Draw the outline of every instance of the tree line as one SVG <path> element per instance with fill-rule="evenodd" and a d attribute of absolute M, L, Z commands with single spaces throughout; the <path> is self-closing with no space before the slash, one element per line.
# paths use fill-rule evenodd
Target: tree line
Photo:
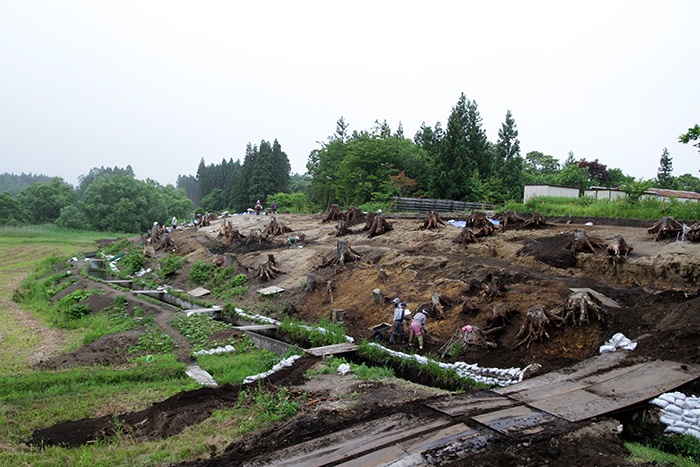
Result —
<path fill-rule="evenodd" d="M 153 222 L 168 223 L 173 216 L 182 219 L 188 218 L 193 208 L 192 202 L 187 198 L 183 190 L 178 190 L 172 185 L 163 186 L 153 180 L 148 179 L 144 181 L 136 179 L 131 166 L 124 168 L 92 168 L 88 174 L 79 176 L 79 184 L 76 189 L 59 177 L 55 177 L 46 182 L 35 183 L 21 190 L 14 199 L 8 190 L 0 194 L 0 221 L 5 225 L 40 224 L 54 221 L 60 227 L 83 230 L 92 229 L 100 231 L 143 232 L 152 226 Z"/>

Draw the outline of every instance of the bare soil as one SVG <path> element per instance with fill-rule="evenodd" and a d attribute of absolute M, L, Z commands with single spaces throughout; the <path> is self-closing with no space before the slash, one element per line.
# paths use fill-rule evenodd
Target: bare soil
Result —
<path fill-rule="evenodd" d="M 227 252 L 235 256 L 238 271 L 251 277 L 271 252 L 283 274 L 268 282 L 251 281 L 249 290 L 240 302 L 243 306 L 281 311 L 283 303 L 300 318 L 311 322 L 330 315 L 333 309 L 344 309 L 347 333 L 357 339 L 373 337 L 369 327 L 392 320 L 393 306 L 374 302 L 372 290 L 380 287 L 389 301 L 398 296 L 412 311 L 439 292 L 449 299 L 444 320 L 429 315 L 425 353 L 434 356 L 455 331 L 468 323 L 484 328 L 496 303 L 504 302 L 518 311 L 496 338 L 496 349 L 468 348 L 454 359 L 489 367 L 521 367 L 539 362 L 546 371 L 560 369 L 599 353 L 597 348 L 618 331 L 639 343 L 633 359 L 663 359 L 700 364 L 700 299 L 697 292 L 700 275 L 700 244 L 667 239 L 655 242 L 642 222 L 635 225 L 609 225 L 551 224 L 543 228 L 499 231 L 468 246 L 450 243 L 461 231 L 450 224 L 435 230 L 418 230 L 424 215 L 385 215 L 394 229 L 370 240 L 360 224 L 351 228 L 351 234 L 336 238 L 334 224 L 321 222 L 325 216 L 279 214 L 276 221 L 292 228 L 294 232 L 248 245 L 218 236 L 222 221 L 201 229 L 188 229 L 171 235 L 179 253 L 191 261 L 212 261 Z M 307 407 L 292 420 L 231 443 L 224 454 L 184 465 L 233 465 L 274 452 L 280 444 L 290 445 L 391 413 L 430 412 L 421 402 L 439 394 L 436 390 L 393 380 L 376 383 L 340 384 L 342 380 L 305 380 L 302 372 L 315 362 L 307 358 L 304 363 L 274 377 L 268 383 L 291 386 L 318 396 L 321 402 Z M 613 426 L 615 421 L 595 420 L 547 439 L 533 439 L 526 443 L 502 440 L 466 455 L 457 453 L 439 460 L 444 465 L 530 465 L 629 465 L 624 448 Z M 214 409 L 235 403 L 240 386 L 231 385 L 182 393 L 138 413 L 119 414 L 125 426 L 131 426 L 136 437 L 146 439 L 171 436 L 209 416 Z M 605 321 L 557 327 L 553 322 L 547 326 L 548 337 L 528 345 L 517 346 L 517 335 L 528 308 L 538 303 L 554 313 L 562 313 L 571 288 L 591 288 L 617 302 L 620 307 L 604 307 Z M 40 365 L 49 369 L 77 365 L 122 363 L 126 347 L 139 332 L 133 331 L 103 339 L 69 353 L 45 360 Z M 112 415 L 101 419 L 74 421 L 34 433 L 32 443 L 79 445 L 109 434 Z M 173 313 L 144 301 L 141 305 L 179 343 L 179 359 L 188 360 L 189 349 L 184 338 L 167 324 Z M 574 254 L 566 247 L 577 228 L 584 228 L 592 240 L 604 247 L 594 253 Z M 318 267 L 335 254 L 338 240 L 346 241 L 361 256 L 358 261 L 325 268 Z M 622 263 L 611 262 L 604 249 L 616 235 L 621 235 L 634 249 Z M 271 221 L 269 216 L 245 215 L 228 218 L 244 236 L 253 229 L 262 229 Z M 105 294 L 88 298 L 93 313 L 111 304 L 118 291 L 84 280 L 74 287 L 104 287 Z M 489 284 L 495 278 L 506 287 L 501 297 L 490 298 L 485 290 L 469 286 Z M 276 303 L 261 297 L 256 290 L 273 285 L 285 289 Z M 190 291 L 186 267 L 170 280 L 174 287 Z M 343 406 L 342 393 L 362 393 L 360 405 Z M 323 285 L 313 292 L 304 288 L 309 273 L 315 274 Z M 294 236 L 304 237 L 294 245 L 285 241 Z M 464 300 L 470 301 L 472 311 L 463 312 Z M 459 219 L 462 214 L 442 218 Z M 66 434 L 81 433 L 73 439 Z M 380 278 L 380 268 L 388 277 Z M 390 346 L 403 351 L 403 345 Z"/>

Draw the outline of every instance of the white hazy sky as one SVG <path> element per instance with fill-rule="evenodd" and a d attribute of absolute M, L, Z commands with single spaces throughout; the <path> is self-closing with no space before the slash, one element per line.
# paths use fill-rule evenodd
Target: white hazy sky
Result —
<path fill-rule="evenodd" d="M 439 120 L 444 126 L 461 93 L 477 103 L 489 141 L 494 141 L 509 108 L 518 126 L 522 156 L 535 149 L 563 161 L 571 150 L 577 159 L 596 160 L 638 178 L 655 177 L 664 146 L 671 152 L 675 176 L 688 173 L 699 176 L 700 156 L 696 148 L 678 143 L 678 136 L 700 120 L 699 0 L 642 1 L 380 1 L 142 1 L 0 0 L 0 172 L 27 172 L 60 176 L 73 185 L 94 166 L 132 166 L 138 178 L 175 184 L 178 174 L 195 174 L 202 156 L 208 164 L 231 158 L 243 160 L 246 144 L 278 139 L 291 162 L 293 172 L 304 173 L 309 153 L 334 132 L 337 119 L 343 116 L 353 130 L 371 129 L 375 120 L 386 120 L 394 131 L 402 121 L 405 136 L 412 138 L 423 122 L 432 126 Z"/>

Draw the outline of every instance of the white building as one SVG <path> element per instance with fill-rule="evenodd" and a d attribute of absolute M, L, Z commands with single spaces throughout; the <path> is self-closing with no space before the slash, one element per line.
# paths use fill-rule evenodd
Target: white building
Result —
<path fill-rule="evenodd" d="M 580 194 L 579 188 L 575 187 L 569 187 L 553 185 L 539 184 L 525 184 L 524 189 L 524 202 L 526 202 L 530 199 L 537 197 L 551 197 L 574 198 L 578 198 Z"/>

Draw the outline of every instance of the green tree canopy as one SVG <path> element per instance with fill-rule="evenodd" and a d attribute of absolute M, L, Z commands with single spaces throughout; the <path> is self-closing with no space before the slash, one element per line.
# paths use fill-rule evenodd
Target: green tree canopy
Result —
<path fill-rule="evenodd" d="M 76 198 L 76 194 L 72 186 L 64 182 L 62 178 L 58 177 L 54 177 L 50 182 L 42 183 L 37 183 L 26 188 L 17 195 L 17 200 L 20 204 L 27 214 L 29 222 L 36 223 L 53 222 L 59 217 L 61 208 L 73 204 Z"/>
<path fill-rule="evenodd" d="M 659 188 L 668 189 L 674 189 L 675 183 L 672 174 L 673 169 L 672 160 L 667 148 L 664 148 L 660 159 L 660 165 L 657 172 L 657 179 Z"/>

